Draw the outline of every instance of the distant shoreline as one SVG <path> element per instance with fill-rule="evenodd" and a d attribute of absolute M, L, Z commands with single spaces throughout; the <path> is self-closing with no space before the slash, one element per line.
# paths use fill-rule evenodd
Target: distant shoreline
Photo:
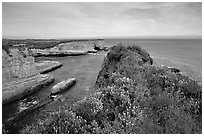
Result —
<path fill-rule="evenodd" d="M 27 37 L 21 36 L 23 37 L 19 36 L 20 37 L 16 36 L 17 37 L 13 36 L 2 36 L 2 39 L 21 40 L 31 39 L 46 40 L 86 40 L 84 41 L 89 40 L 98 40 L 115 39 L 202 39 L 202 35 L 190 36 L 191 35 L 185 36 L 176 35 L 174 36 L 109 36 L 93 37 L 59 37 L 53 38 L 55 37 L 49 38 L 50 37 L 44 38 Z"/>

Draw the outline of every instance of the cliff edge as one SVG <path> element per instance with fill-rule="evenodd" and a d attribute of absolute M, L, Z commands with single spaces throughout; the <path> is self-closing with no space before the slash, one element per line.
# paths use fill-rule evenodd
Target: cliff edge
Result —
<path fill-rule="evenodd" d="M 2 49 L 2 100 L 2 104 L 4 105 L 6 104 L 22 98 L 25 96 L 30 94 L 40 89 L 44 86 L 54 81 L 54 77 L 50 75 L 41 75 L 38 70 L 35 62 L 34 57 L 31 56 L 31 52 L 27 48 L 21 47 L 13 47 L 6 49 Z"/>
<path fill-rule="evenodd" d="M 178 71 L 172 71 L 170 68 L 153 66 L 153 61 L 149 54 L 146 51 L 139 47 L 134 45 L 129 46 L 120 44 L 120 45 L 111 48 L 105 59 L 95 85 L 95 92 L 89 96 L 69 107 L 65 107 L 61 108 L 54 113 L 49 113 L 46 115 L 46 119 L 38 121 L 40 122 L 27 127 L 20 132 L 25 133 L 76 133 L 113 134 L 144 134 L 152 134 L 163 133 L 167 134 L 188 133 L 202 133 L 202 87 L 196 82 L 183 75 Z"/>

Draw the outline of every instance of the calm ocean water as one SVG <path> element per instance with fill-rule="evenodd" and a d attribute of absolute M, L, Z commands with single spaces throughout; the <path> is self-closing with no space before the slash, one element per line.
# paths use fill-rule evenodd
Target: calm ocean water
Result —
<path fill-rule="evenodd" d="M 116 44 L 120 42 L 127 43 L 134 43 L 145 49 L 145 50 L 149 52 L 151 56 L 154 60 L 155 64 L 162 65 L 179 68 L 182 72 L 183 74 L 187 75 L 195 80 L 199 81 L 200 83 L 202 80 L 202 39 L 108 39 L 107 38 L 106 43 L 112 46 L 113 45 L 118 45 Z"/>
<path fill-rule="evenodd" d="M 51 111 L 57 108 L 61 105 L 65 104 L 70 105 L 76 101 L 80 100 L 90 92 L 92 87 L 93 87 L 105 55 L 106 55 L 106 52 L 101 52 L 96 55 L 75 56 L 71 57 L 47 58 L 38 58 L 38 60 L 55 60 L 59 61 L 64 64 L 62 67 L 53 71 L 49 73 L 56 78 L 55 82 L 46 87 L 41 90 L 36 92 L 29 97 L 15 102 L 2 107 L 2 122 L 3 122 L 21 110 L 23 106 L 30 102 L 37 100 L 41 100 L 47 96 L 50 92 L 53 85 L 60 81 L 69 77 L 75 77 L 77 80 L 77 84 L 68 91 L 63 94 L 63 102 L 59 103 L 58 101 L 47 106 L 42 110 L 38 112 L 26 115 L 22 120 L 18 122 L 9 129 L 10 133 L 18 133 L 19 130 L 23 128 L 25 124 L 32 123 L 34 119 L 39 119 L 45 111 Z M 162 40 L 155 39 L 151 40 L 137 39 L 132 40 L 128 39 L 120 39 L 122 40 L 114 39 L 106 40 L 106 44 L 111 46 L 116 45 L 120 42 L 129 43 L 134 43 L 140 46 L 149 52 L 151 56 L 154 60 L 155 64 L 168 66 L 175 67 L 179 68 L 185 74 L 198 81 L 201 81 L 202 65 L 202 40 L 170 40 L 160 39 Z"/>

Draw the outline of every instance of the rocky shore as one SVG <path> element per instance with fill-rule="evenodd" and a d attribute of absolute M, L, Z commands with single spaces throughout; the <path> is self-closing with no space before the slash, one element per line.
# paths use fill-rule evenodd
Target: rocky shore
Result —
<path fill-rule="evenodd" d="M 104 41 L 71 41 L 73 42 L 69 42 L 61 43 L 51 48 L 45 49 L 31 49 L 33 53 L 33 56 L 38 57 L 44 56 L 47 57 L 49 56 L 56 57 L 70 56 L 87 55 L 89 53 L 97 53 L 97 51 L 102 50 L 107 50 L 106 46 L 105 45 Z"/>
<path fill-rule="evenodd" d="M 99 134 L 116 134 L 138 134 L 142 133 L 151 134 L 175 134 L 180 133 L 197 134 L 202 133 L 202 87 L 196 82 L 181 74 L 179 69 L 173 68 L 154 66 L 154 62 L 148 52 L 137 46 L 125 46 L 120 44 L 111 48 L 104 60 L 102 67 L 95 84 L 95 91 L 90 95 L 70 106 L 65 106 L 53 113 L 47 113 L 46 118 L 23 129 L 21 133 L 58 133 L 82 134 L 86 133 Z"/>
<path fill-rule="evenodd" d="M 50 75 L 40 75 L 40 74 L 38 75 L 29 77 L 10 82 L 8 83 L 4 83 L 2 87 L 2 104 L 4 105 L 10 102 L 12 102 L 21 99 L 27 95 L 29 95 L 34 92 L 39 90 L 45 86 L 53 82 L 55 78 Z"/>
<path fill-rule="evenodd" d="M 35 60 L 31 55 L 28 49 L 23 47 L 13 47 L 6 50 L 2 49 L 2 75 L 3 79 L 2 82 L 2 104 L 4 105 L 11 102 L 21 99 L 27 95 L 29 95 L 34 92 L 39 90 L 45 86 L 53 82 L 54 81 L 54 77 L 50 75 L 43 75 L 39 72 L 43 73 L 60 66 L 62 65 L 57 62 L 49 63 L 48 62 L 39 64 L 37 68 L 35 61 Z"/>
<path fill-rule="evenodd" d="M 36 66 L 40 74 L 45 74 L 46 73 L 54 70 L 61 67 L 62 65 L 60 62 L 56 61 L 39 61 L 41 62 L 36 62 Z"/>
<path fill-rule="evenodd" d="M 40 57 L 44 56 L 45 57 L 50 57 L 48 56 L 53 57 L 57 57 L 72 56 L 87 55 L 88 53 L 88 51 L 78 50 L 66 50 L 68 51 L 63 50 L 59 51 L 58 50 L 52 51 L 54 50 L 50 50 L 44 49 L 46 50 L 38 49 L 32 49 L 33 55 L 35 57 Z"/>

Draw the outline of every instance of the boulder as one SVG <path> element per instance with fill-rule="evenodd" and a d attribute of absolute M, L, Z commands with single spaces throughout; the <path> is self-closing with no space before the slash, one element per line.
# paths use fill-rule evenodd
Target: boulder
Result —
<path fill-rule="evenodd" d="M 71 87 L 76 83 L 76 79 L 75 78 L 71 78 L 60 82 L 53 86 L 51 93 L 51 95 L 54 95 L 61 92 L 65 91 Z"/>
<path fill-rule="evenodd" d="M 168 67 L 170 68 L 168 68 L 171 72 L 178 73 L 181 71 L 179 69 L 175 68 Z"/>
<path fill-rule="evenodd" d="M 94 44 L 94 50 L 102 50 L 101 47 L 98 46 Z"/>
<path fill-rule="evenodd" d="M 111 47 L 106 47 L 105 46 L 104 51 L 109 51 Z"/>

